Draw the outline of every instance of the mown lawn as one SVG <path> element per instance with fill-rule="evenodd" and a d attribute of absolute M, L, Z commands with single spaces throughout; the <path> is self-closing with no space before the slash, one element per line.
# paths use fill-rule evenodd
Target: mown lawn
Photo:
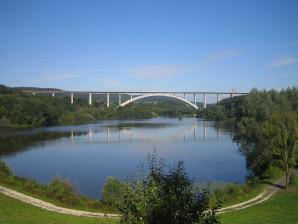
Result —
<path fill-rule="evenodd" d="M 267 223 L 274 224 L 283 224 L 287 223 L 292 224 L 298 223 L 298 178 L 296 178 L 293 186 L 288 190 L 282 192 L 265 202 L 261 204 L 253 206 L 249 208 L 238 211 L 227 213 L 221 215 L 221 220 L 222 224 L 233 224 L 237 223 L 246 224 L 263 224 Z"/>
<path fill-rule="evenodd" d="M 0 223 L 3 224 L 63 224 L 114 224 L 119 223 L 118 219 L 112 218 L 114 219 L 104 219 L 94 218 L 80 217 L 68 215 L 65 215 L 47 211 L 27 204 L 11 198 L 4 195 L 0 193 Z"/>

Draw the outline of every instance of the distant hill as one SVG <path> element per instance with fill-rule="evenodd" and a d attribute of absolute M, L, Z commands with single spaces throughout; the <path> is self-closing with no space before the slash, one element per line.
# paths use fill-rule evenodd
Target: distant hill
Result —
<path fill-rule="evenodd" d="M 11 89 L 19 91 L 63 91 L 63 90 L 55 88 L 48 88 L 32 87 L 11 87 Z"/>

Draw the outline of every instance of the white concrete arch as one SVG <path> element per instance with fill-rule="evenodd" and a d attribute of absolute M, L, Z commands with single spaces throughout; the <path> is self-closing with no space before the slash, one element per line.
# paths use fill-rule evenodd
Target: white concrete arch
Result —
<path fill-rule="evenodd" d="M 120 106 L 126 106 L 126 105 L 135 101 L 141 99 L 149 97 L 159 96 L 173 98 L 184 102 L 188 104 L 197 110 L 198 110 L 198 106 L 187 100 L 183 98 L 179 97 L 175 96 L 177 95 L 170 94 L 156 93 L 157 94 L 151 93 L 153 94 L 146 94 L 135 97 L 124 102 L 119 105 Z"/>

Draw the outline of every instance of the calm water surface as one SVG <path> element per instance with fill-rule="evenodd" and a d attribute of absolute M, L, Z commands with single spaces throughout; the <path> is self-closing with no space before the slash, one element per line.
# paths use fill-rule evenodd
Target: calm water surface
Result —
<path fill-rule="evenodd" d="M 76 185 L 81 193 L 96 198 L 100 197 L 103 184 L 108 176 L 123 178 L 131 175 L 140 162 L 145 164 L 147 155 L 156 151 L 158 155 L 164 158 L 170 163 L 180 160 L 184 161 L 188 174 L 198 182 L 208 181 L 225 182 L 243 182 L 247 173 L 245 159 L 238 151 L 237 145 L 232 142 L 232 131 L 228 128 L 217 128 L 214 121 L 205 121 L 194 118 L 173 119 L 169 118 L 154 118 L 154 119 L 122 121 L 118 120 L 102 121 L 98 123 L 74 126 L 65 126 L 20 130 L 0 131 L 0 158 L 7 162 L 13 169 L 16 174 L 35 179 L 43 183 L 48 183 L 53 177 L 58 176 L 69 179 Z"/>

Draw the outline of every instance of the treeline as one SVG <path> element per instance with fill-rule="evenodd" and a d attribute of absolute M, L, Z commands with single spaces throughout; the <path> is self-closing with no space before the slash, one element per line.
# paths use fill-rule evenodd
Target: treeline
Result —
<path fill-rule="evenodd" d="M 252 89 L 248 95 L 241 96 L 237 96 L 232 98 L 225 99 L 216 104 L 198 112 L 198 116 L 211 119 L 221 120 L 230 119 L 234 119 L 238 121 L 244 118 L 254 118 L 256 121 L 261 122 L 269 119 L 269 118 L 273 112 L 289 112 L 293 111 L 298 112 L 298 88 L 294 87 L 279 91 L 273 90 L 269 90 L 271 91 Z"/>
<path fill-rule="evenodd" d="M 118 108 L 115 104 L 108 108 L 103 104 L 95 101 L 92 106 L 88 105 L 87 101 L 78 99 L 76 100 L 75 104 L 71 104 L 69 97 L 54 97 L 38 95 L 33 96 L 5 86 L 0 85 L 0 127 L 49 126 L 79 122 L 87 122 L 105 119 L 132 119 L 149 118 L 162 115 L 171 116 L 177 116 L 194 113 L 193 109 L 179 102 L 170 103 L 164 102 L 160 103 L 156 102 L 134 103 L 125 107 Z"/>
<path fill-rule="evenodd" d="M 279 91 L 272 90 L 268 91 L 264 90 L 260 91 L 254 89 L 247 95 L 226 99 L 214 106 L 199 112 L 198 115 L 206 118 L 210 118 L 219 120 L 230 119 L 234 120 L 237 132 L 234 139 L 240 146 L 240 150 L 246 157 L 247 165 L 250 171 L 251 176 L 256 176 L 260 178 L 265 178 L 271 175 L 272 167 L 280 167 L 286 174 L 287 186 L 290 176 L 290 172 L 291 168 L 295 167 L 298 161 L 298 129 L 297 125 L 298 107 L 298 89 L 294 87 Z"/>

